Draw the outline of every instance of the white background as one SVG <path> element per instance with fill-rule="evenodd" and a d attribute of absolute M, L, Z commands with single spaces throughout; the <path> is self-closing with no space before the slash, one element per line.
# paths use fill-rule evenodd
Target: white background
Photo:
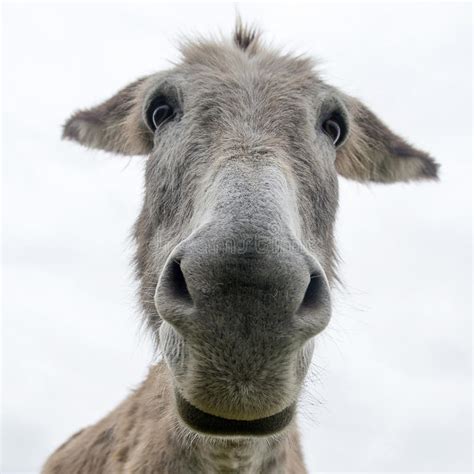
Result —
<path fill-rule="evenodd" d="M 367 187 L 341 180 L 341 202 L 337 231 L 346 288 L 337 294 L 333 323 L 319 339 L 312 373 L 304 396 L 300 419 L 308 471 L 471 471 L 471 447 L 471 7 L 467 4 L 291 4 L 239 5 L 243 18 L 259 24 L 273 44 L 322 58 L 321 70 L 328 81 L 361 98 L 394 129 L 442 163 L 440 183 Z M 100 102 L 133 79 L 168 66 L 177 58 L 176 40 L 181 34 L 231 32 L 235 6 L 220 4 L 111 4 L 105 5 L 7 5 L 4 10 L 3 107 L 3 363 L 2 472 L 36 472 L 50 452 L 76 430 L 103 417 L 143 379 L 152 357 L 150 340 L 139 329 L 139 318 L 129 262 L 133 250 L 128 234 L 141 203 L 143 158 L 124 158 L 87 150 L 60 140 L 60 126 L 73 110 Z"/>

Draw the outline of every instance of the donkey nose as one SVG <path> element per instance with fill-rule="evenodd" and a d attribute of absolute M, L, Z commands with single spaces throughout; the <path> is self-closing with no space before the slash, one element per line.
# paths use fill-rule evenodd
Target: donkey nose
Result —
<path fill-rule="evenodd" d="M 318 263 L 311 257 L 300 250 L 282 248 L 259 252 L 254 249 L 229 249 L 220 242 L 207 243 L 190 241 L 169 257 L 162 272 L 155 294 L 155 304 L 161 317 L 185 336 L 198 327 L 203 328 L 207 325 L 220 326 L 225 323 L 226 328 L 245 331 L 261 328 L 284 330 L 302 334 L 305 338 L 313 336 L 323 330 L 329 320 L 330 312 L 329 289 L 325 275 Z"/>

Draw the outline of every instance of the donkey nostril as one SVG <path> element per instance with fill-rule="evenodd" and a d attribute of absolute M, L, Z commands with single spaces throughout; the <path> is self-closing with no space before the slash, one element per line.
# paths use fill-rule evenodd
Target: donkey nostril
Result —
<path fill-rule="evenodd" d="M 175 257 L 168 260 L 161 274 L 155 291 L 154 300 L 155 306 L 158 313 L 162 319 L 172 325 L 177 329 L 184 330 L 191 316 L 194 312 L 194 302 L 188 289 L 188 285 L 184 274 L 181 267 L 181 259 Z"/>
<path fill-rule="evenodd" d="M 167 279 L 168 287 L 172 296 L 181 301 L 185 303 L 192 304 L 192 299 L 187 286 L 186 280 L 181 269 L 180 261 L 174 260 L 169 264 Z"/>
<path fill-rule="evenodd" d="M 319 274 L 315 273 L 310 275 L 310 281 L 307 288 L 302 302 L 299 310 L 306 310 L 315 309 L 319 304 L 321 300 L 321 291 L 324 284 L 323 277 Z"/>
<path fill-rule="evenodd" d="M 329 322 L 331 314 L 331 306 L 328 282 L 322 271 L 314 271 L 310 276 L 310 280 L 299 308 L 296 313 L 297 318 L 295 320 L 296 326 L 301 332 L 305 339 L 312 337 L 323 331 Z"/>

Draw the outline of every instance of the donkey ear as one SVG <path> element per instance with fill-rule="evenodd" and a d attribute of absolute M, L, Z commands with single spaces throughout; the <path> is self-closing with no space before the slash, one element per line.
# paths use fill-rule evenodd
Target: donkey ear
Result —
<path fill-rule="evenodd" d="M 109 151 L 125 155 L 139 155 L 151 153 L 153 145 L 153 135 L 144 122 L 142 117 L 141 100 L 144 84 L 147 78 L 142 78 L 132 83 L 98 106 L 89 109 L 79 110 L 68 119 L 63 128 L 63 138 L 75 141 L 87 147 Z"/>
<path fill-rule="evenodd" d="M 439 165 L 426 153 L 413 147 L 400 137 L 392 132 L 380 119 L 358 100 L 348 96 L 344 96 L 344 101 L 349 112 L 350 126 L 349 136 L 346 142 L 338 149 L 336 157 L 336 167 L 339 174 L 347 178 L 363 182 L 368 181 L 386 183 L 427 179 L 432 180 L 438 179 L 438 171 Z"/>

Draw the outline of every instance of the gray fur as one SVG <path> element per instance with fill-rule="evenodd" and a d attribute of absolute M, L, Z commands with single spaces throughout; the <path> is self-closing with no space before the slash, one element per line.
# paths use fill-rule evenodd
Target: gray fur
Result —
<path fill-rule="evenodd" d="M 361 102 L 322 82 L 311 59 L 284 55 L 263 46 L 257 32 L 238 25 L 233 41 L 190 41 L 182 45 L 182 61 L 172 69 L 137 80 L 100 106 L 74 114 L 64 126 L 64 137 L 90 147 L 126 154 L 147 154 L 144 205 L 133 230 L 137 246 L 135 264 L 145 318 L 162 351 L 167 365 L 158 369 L 167 392 L 166 414 L 187 440 L 191 435 L 199 447 L 189 465 L 176 468 L 175 472 L 190 472 L 205 459 L 209 470 L 247 472 L 304 472 L 294 424 L 262 445 L 261 440 L 250 438 L 236 440 L 233 447 L 221 438 L 193 433 L 176 413 L 173 396 L 174 390 L 202 412 L 233 420 L 252 420 L 273 416 L 296 402 L 311 358 L 314 337 L 328 325 L 331 311 L 330 290 L 337 278 L 334 226 L 338 204 L 338 174 L 359 181 L 393 182 L 437 178 L 437 165 L 427 154 L 414 148 L 392 132 Z M 160 126 L 154 135 L 147 127 L 143 117 L 147 107 L 158 93 L 175 106 L 176 117 Z M 323 120 L 335 112 L 345 118 L 348 128 L 347 139 L 337 150 L 322 129 Z M 151 459 L 141 459 L 135 448 L 137 469 L 110 472 L 168 472 L 163 464 L 147 469 Z M 158 455 L 165 457 L 163 432 L 151 434 L 140 442 L 157 445 Z M 92 434 L 86 430 L 73 440 L 75 457 Z M 45 472 L 76 472 L 72 466 L 54 470 L 54 456 Z M 153 398 L 154 379 L 144 385 Z M 110 421 L 111 434 L 121 419 Z M 171 426 L 159 421 L 156 430 Z M 288 439 L 294 440 L 293 447 L 287 452 Z M 106 457 L 115 448 L 108 446 Z"/>

